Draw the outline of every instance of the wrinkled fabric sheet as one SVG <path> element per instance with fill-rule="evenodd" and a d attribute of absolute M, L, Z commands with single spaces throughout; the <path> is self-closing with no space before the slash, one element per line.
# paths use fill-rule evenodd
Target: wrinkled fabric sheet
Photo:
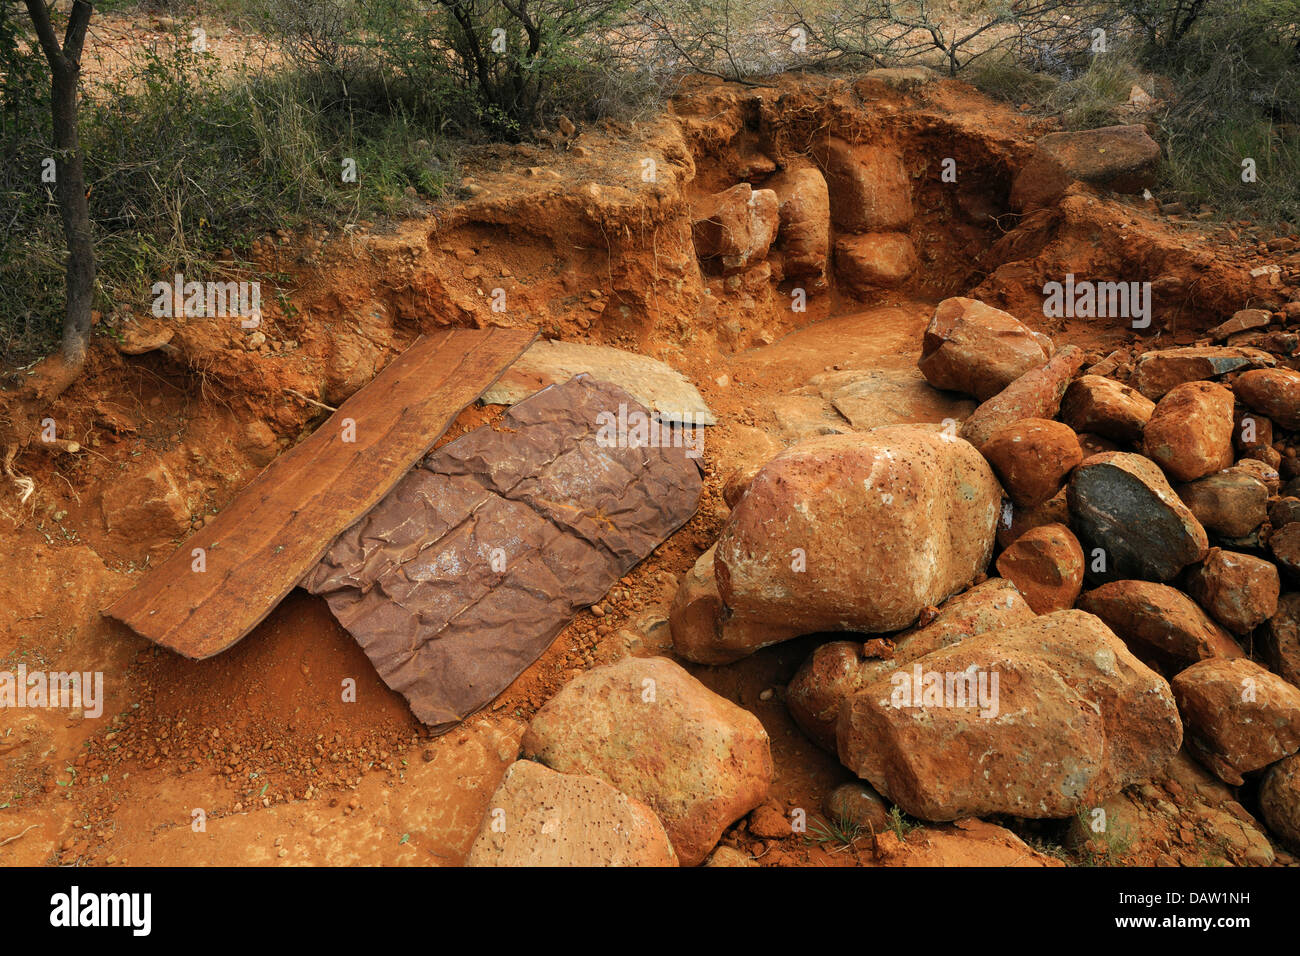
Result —
<path fill-rule="evenodd" d="M 580 376 L 564 384 L 551 386 L 512 407 L 496 424 L 483 426 L 427 456 L 366 516 L 337 538 L 323 560 L 301 583 L 311 592 L 324 596 L 337 620 L 355 637 L 387 685 L 405 696 L 418 719 L 442 733 L 495 698 L 548 647 L 577 611 L 599 601 L 617 581 L 695 513 L 702 485 L 699 468 L 677 433 L 664 429 L 657 446 L 628 447 L 636 442 L 611 441 L 610 417 L 650 414 L 618 386 Z"/>

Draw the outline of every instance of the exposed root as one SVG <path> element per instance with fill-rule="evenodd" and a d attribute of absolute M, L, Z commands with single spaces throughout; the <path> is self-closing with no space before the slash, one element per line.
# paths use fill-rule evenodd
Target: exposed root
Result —
<path fill-rule="evenodd" d="M 1 841 L 0 842 L 0 847 L 16 841 L 22 838 L 26 833 L 35 828 L 42 826 L 42 824 L 37 823 L 30 825 L 18 833 Z"/>
<path fill-rule="evenodd" d="M 335 412 L 339 409 L 311 398 L 294 389 L 285 387 L 283 390 L 287 393 L 292 395 L 309 404 L 331 412 Z"/>
<path fill-rule="evenodd" d="M 13 465 L 21 446 L 17 444 L 12 444 L 8 446 L 2 465 L 3 473 L 19 488 L 19 499 L 20 505 L 25 505 L 34 492 L 36 487 L 34 480 L 15 471 Z"/>

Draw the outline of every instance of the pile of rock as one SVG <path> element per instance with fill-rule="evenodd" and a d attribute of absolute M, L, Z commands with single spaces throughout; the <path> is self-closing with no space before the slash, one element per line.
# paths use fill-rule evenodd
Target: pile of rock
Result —
<path fill-rule="evenodd" d="M 875 144 L 853 144 L 832 136 L 816 144 L 809 159 L 797 161 L 766 179 L 758 189 L 748 181 L 700 198 L 692 209 L 693 237 L 697 256 L 722 277 L 737 277 L 742 286 L 753 285 L 745 277 L 792 279 L 812 290 L 824 289 L 832 256 L 840 285 L 855 296 L 900 285 L 918 269 L 919 257 L 908 231 L 913 219 L 911 178 L 901 152 Z M 770 161 L 753 175 L 774 169 Z"/>
<path fill-rule="evenodd" d="M 803 440 L 725 482 L 730 514 L 716 542 L 680 581 L 668 618 L 674 653 L 688 661 L 717 666 L 802 634 L 826 635 L 784 691 L 796 723 L 861 779 L 828 795 L 828 812 L 874 831 L 878 859 L 909 859 L 905 842 L 887 833 L 889 804 L 921 820 L 954 825 L 937 831 L 955 860 L 972 840 L 1046 863 L 1003 829 L 979 837 L 980 816 L 1074 819 L 1069 841 L 1080 855 L 1107 855 L 1107 825 L 1131 828 L 1156 848 L 1154 862 L 1272 863 L 1277 854 L 1266 833 L 1294 852 L 1300 850 L 1300 471 L 1287 433 L 1300 428 L 1300 375 L 1255 347 L 1199 345 L 1110 358 L 1086 370 L 1080 349 L 1054 344 L 1013 317 L 972 299 L 950 299 L 939 305 L 923 339 L 920 369 L 931 384 L 981 401 L 964 422 L 876 428 Z M 475 864 L 749 865 L 748 858 L 718 841 L 744 816 L 751 834 L 788 837 L 791 821 L 767 799 L 773 772 L 767 736 L 758 720 L 664 657 L 626 657 L 576 677 L 538 712 L 490 806 L 468 860 Z M 1260 824 L 1232 792 L 1256 778 Z"/>
<path fill-rule="evenodd" d="M 1085 366 L 1081 350 L 1054 344 L 1005 313 L 968 298 L 941 302 L 925 334 L 919 366 L 932 386 L 972 395 L 983 403 L 960 425 L 887 427 L 802 441 L 727 486 L 733 510 L 718 540 L 680 584 L 670 619 L 675 650 L 689 660 L 718 665 L 798 635 L 835 631 L 886 637 L 827 639 L 805 663 L 785 692 L 789 709 L 801 727 L 886 799 L 913 816 L 936 822 L 996 814 L 1063 819 L 1128 798 L 1188 753 L 1229 786 L 1260 777 L 1259 811 L 1277 839 L 1300 851 L 1300 593 L 1282 594 L 1285 585 L 1300 589 L 1300 467 L 1285 432 L 1300 429 L 1300 372 L 1281 367 L 1268 342 L 1166 349 Z M 1237 862 L 1261 862 L 1258 839 L 1226 844 Z M 1254 331 L 1260 323 L 1240 314 L 1229 321 Z"/>

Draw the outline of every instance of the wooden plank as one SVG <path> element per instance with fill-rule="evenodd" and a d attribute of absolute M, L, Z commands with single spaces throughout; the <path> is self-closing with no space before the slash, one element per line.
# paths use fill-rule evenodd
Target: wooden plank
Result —
<path fill-rule="evenodd" d="M 535 339 L 533 330 L 458 329 L 420 339 L 392 362 L 306 439 L 271 463 L 213 519 L 104 612 L 148 639 L 193 659 L 207 658 L 231 646 L 252 630 L 323 556 L 334 539 L 374 507 L 433 445 L 465 407 L 478 398 Z M 204 549 L 206 570 L 193 570 L 195 548 Z M 348 419 L 354 422 L 355 441 L 344 441 Z"/>

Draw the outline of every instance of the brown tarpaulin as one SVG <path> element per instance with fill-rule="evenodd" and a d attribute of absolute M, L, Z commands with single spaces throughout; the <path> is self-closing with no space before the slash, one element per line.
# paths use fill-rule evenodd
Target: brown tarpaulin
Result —
<path fill-rule="evenodd" d="M 513 407 L 494 425 L 481 427 L 427 456 L 367 516 L 338 537 L 320 564 L 302 580 L 304 588 L 325 596 L 336 618 L 358 641 L 386 683 L 406 697 L 416 717 L 437 730 L 445 731 L 492 700 L 541 654 L 577 611 L 592 604 L 695 512 L 702 484 L 697 464 L 666 430 L 657 446 L 604 445 L 600 429 L 624 409 L 623 422 L 649 413 L 619 387 L 584 376 L 547 388 Z"/>
<path fill-rule="evenodd" d="M 461 410 L 478 397 L 532 343 L 534 331 L 493 328 L 444 330 L 416 341 L 304 440 L 276 459 L 237 494 L 222 511 L 104 612 L 151 640 L 195 660 L 214 656 L 243 638 L 316 566 L 338 534 L 368 513 L 434 445 Z"/>

